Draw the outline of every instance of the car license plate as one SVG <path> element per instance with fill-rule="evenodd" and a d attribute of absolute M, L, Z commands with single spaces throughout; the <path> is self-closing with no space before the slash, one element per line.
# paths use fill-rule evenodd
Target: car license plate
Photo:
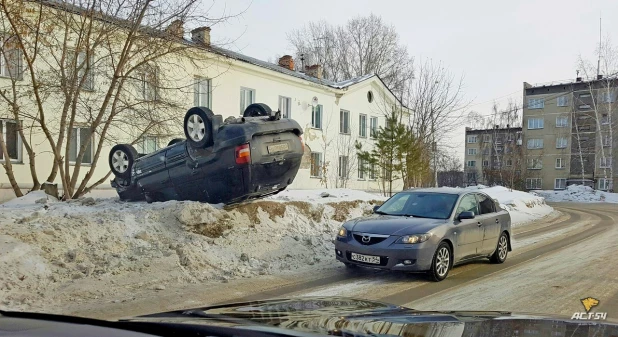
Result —
<path fill-rule="evenodd" d="M 351 260 L 367 263 L 374 264 L 380 264 L 380 257 L 378 256 L 371 256 L 354 253 L 351 253 Z"/>
<path fill-rule="evenodd" d="M 289 150 L 289 147 L 287 143 L 281 143 L 279 144 L 267 146 L 267 149 L 269 154 L 287 151 Z"/>

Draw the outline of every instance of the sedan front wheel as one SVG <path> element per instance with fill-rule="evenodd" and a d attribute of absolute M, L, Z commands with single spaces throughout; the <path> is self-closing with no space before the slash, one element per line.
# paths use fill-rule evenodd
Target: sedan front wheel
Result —
<path fill-rule="evenodd" d="M 452 260 L 450 247 L 446 242 L 442 242 L 437 248 L 432 261 L 431 270 L 429 271 L 429 275 L 432 280 L 438 282 L 443 280 L 447 277 L 449 272 L 452 265 Z"/>
<path fill-rule="evenodd" d="M 499 237 L 496 249 L 493 255 L 491 256 L 490 261 L 493 263 L 499 264 L 504 263 L 506 259 L 508 254 L 508 239 L 507 235 L 504 231 Z"/>

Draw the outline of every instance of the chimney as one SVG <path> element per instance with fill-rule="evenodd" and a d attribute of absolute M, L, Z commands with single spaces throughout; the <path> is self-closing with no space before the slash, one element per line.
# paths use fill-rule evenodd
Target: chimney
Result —
<path fill-rule="evenodd" d="M 174 20 L 165 30 L 166 32 L 171 35 L 178 38 L 183 38 L 184 34 L 184 26 L 183 28 L 184 22 L 181 20 Z"/>
<path fill-rule="evenodd" d="M 305 73 L 309 76 L 314 77 L 320 79 L 322 79 L 323 72 L 323 68 L 322 65 L 316 64 L 314 65 L 305 67 Z"/>
<path fill-rule="evenodd" d="M 206 46 L 210 46 L 210 34 L 211 28 L 209 27 L 199 27 L 191 31 L 191 38 L 193 42 Z"/>
<path fill-rule="evenodd" d="M 285 55 L 284 56 L 280 58 L 278 63 L 279 65 L 280 66 L 288 69 L 293 71 L 294 69 L 294 61 L 291 55 Z"/>

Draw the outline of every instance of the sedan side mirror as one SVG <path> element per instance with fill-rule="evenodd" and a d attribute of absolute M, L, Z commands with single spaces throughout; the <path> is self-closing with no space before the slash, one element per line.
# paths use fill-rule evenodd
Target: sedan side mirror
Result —
<path fill-rule="evenodd" d="M 373 209 L 374 214 L 381 206 L 374 206 Z"/>
<path fill-rule="evenodd" d="M 458 217 L 459 220 L 470 219 L 474 219 L 475 217 L 475 216 L 474 212 L 468 211 L 463 211 L 465 212 L 461 212 Z"/>

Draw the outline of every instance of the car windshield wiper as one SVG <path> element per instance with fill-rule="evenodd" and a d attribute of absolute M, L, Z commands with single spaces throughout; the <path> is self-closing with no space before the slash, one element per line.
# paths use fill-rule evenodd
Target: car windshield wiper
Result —
<path fill-rule="evenodd" d="M 376 214 L 385 215 L 395 215 L 397 214 L 392 214 L 377 210 L 373 212 Z"/>
<path fill-rule="evenodd" d="M 423 218 L 434 218 L 432 217 L 424 216 L 420 215 L 412 214 L 404 214 L 402 215 L 410 217 Z"/>

